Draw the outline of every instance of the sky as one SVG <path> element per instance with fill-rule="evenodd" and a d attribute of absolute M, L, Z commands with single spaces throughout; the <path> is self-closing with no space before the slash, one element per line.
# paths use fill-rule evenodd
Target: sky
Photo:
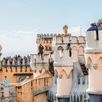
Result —
<path fill-rule="evenodd" d="M 67 24 L 69 28 L 69 32 L 73 34 L 71 35 L 85 35 L 86 30 L 87 30 L 90 25 L 91 22 L 97 22 L 101 17 L 102 19 L 102 14 L 101 12 L 102 8 L 101 3 L 102 5 L 102 0 L 0 0 L 0 43 L 2 46 L 2 52 L 3 56 L 12 56 L 16 54 L 26 55 L 28 54 L 32 54 L 37 52 L 36 39 L 36 34 L 49 33 L 62 33 L 63 31 L 62 27 L 66 24 Z"/>

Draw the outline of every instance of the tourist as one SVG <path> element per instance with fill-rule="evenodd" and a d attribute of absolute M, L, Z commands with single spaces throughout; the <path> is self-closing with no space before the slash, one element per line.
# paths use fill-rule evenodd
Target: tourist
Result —
<path fill-rule="evenodd" d="M 40 44 L 38 48 L 39 50 L 38 56 L 39 55 L 41 55 L 41 59 L 43 60 L 43 53 L 44 47 Z"/>
<path fill-rule="evenodd" d="M 3 84 L 6 88 L 9 84 L 9 82 L 7 76 L 5 76 L 5 78 L 3 82 Z"/>

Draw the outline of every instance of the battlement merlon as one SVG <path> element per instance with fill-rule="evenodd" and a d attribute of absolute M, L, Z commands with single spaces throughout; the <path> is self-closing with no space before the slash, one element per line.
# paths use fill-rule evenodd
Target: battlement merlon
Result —
<path fill-rule="evenodd" d="M 69 43 L 76 44 L 85 44 L 86 42 L 85 36 L 74 36 L 61 34 L 57 34 L 59 35 L 54 36 L 53 41 L 53 43 L 57 44 L 61 43 L 65 43 L 65 44 Z"/>
<path fill-rule="evenodd" d="M 25 66 L 25 67 L 30 65 L 30 56 L 26 57 L 26 56 L 23 57 L 19 56 L 21 57 L 4 57 L 1 61 L 1 66 L 4 67 L 16 67 L 23 66 L 21 67 Z"/>
<path fill-rule="evenodd" d="M 47 33 L 49 34 L 37 34 L 36 44 L 37 43 L 38 44 L 42 42 L 43 40 L 43 43 L 48 40 L 51 42 L 54 36 L 55 35 L 51 34 Z"/>

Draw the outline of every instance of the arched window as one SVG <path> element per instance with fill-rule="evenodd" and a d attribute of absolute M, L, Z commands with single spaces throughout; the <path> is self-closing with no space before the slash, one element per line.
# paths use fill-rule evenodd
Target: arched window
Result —
<path fill-rule="evenodd" d="M 64 50 L 62 46 L 59 46 L 58 49 L 60 57 L 60 58 L 63 57 L 63 50 Z"/>
<path fill-rule="evenodd" d="M 80 57 L 81 56 L 84 55 L 84 48 L 85 47 L 81 46 L 80 45 L 78 53 Z"/>
<path fill-rule="evenodd" d="M 69 57 L 73 56 L 72 55 L 72 51 L 70 43 L 69 44 L 68 42 L 67 47 L 66 49 L 69 50 Z"/>

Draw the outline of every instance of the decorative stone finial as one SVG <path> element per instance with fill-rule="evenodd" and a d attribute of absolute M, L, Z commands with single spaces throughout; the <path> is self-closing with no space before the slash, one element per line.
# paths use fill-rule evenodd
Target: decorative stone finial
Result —
<path fill-rule="evenodd" d="M 2 50 L 2 46 L 0 44 L 0 52 Z"/>
<path fill-rule="evenodd" d="M 102 24 L 102 19 L 99 19 L 98 22 L 98 24 Z"/>
<path fill-rule="evenodd" d="M 67 33 L 68 35 L 68 26 L 66 25 L 65 24 L 63 28 L 65 36 Z"/>

